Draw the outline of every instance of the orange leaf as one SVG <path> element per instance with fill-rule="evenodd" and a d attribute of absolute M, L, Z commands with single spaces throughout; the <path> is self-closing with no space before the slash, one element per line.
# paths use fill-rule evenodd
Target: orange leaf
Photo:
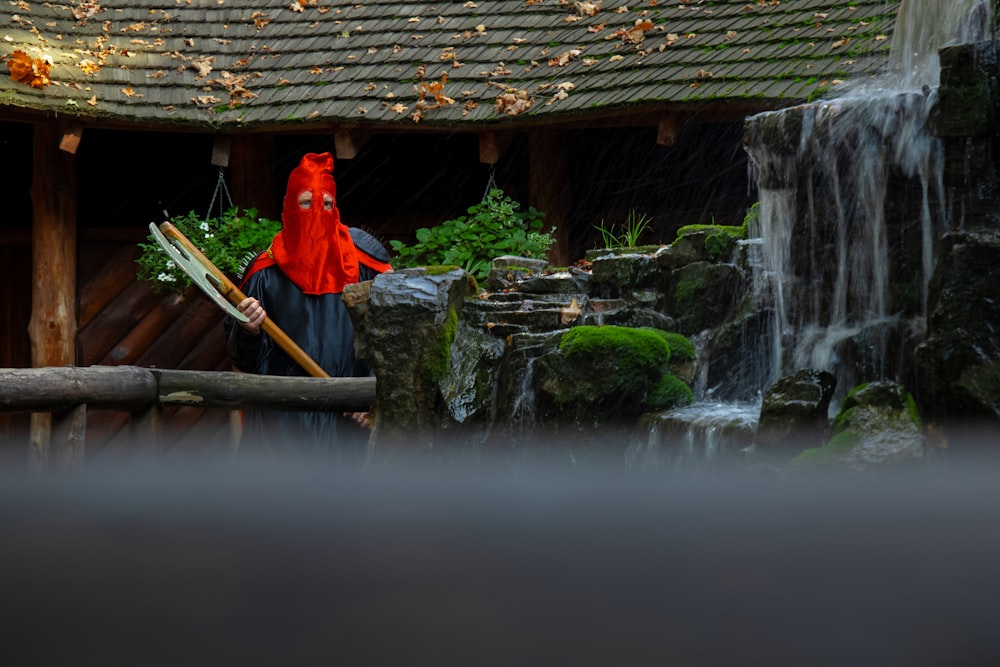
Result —
<path fill-rule="evenodd" d="M 33 59 L 21 50 L 15 50 L 6 62 L 10 73 L 10 78 L 14 81 L 28 85 L 33 88 L 42 89 L 51 82 L 48 76 L 52 65 L 40 57 Z"/>

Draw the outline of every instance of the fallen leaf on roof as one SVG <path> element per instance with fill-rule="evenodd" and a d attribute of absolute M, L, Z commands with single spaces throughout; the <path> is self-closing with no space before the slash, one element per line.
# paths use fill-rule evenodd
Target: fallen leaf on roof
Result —
<path fill-rule="evenodd" d="M 583 20 L 583 17 L 574 15 L 571 15 L 564 18 L 563 21 L 567 23 L 571 23 L 576 22 Z"/>
<path fill-rule="evenodd" d="M 96 94 L 89 99 L 85 102 L 90 106 L 95 107 L 98 105 Z"/>
<path fill-rule="evenodd" d="M 729 30 L 731 31 L 727 31 L 725 39 L 729 41 L 736 38 L 738 33 L 733 30 Z"/>
<path fill-rule="evenodd" d="M 709 71 L 704 69 L 699 69 L 696 75 L 700 78 L 713 78 L 713 73 Z"/>
<path fill-rule="evenodd" d="M 210 106 L 219 104 L 222 101 L 218 98 L 210 95 L 203 95 L 194 97 L 191 101 L 200 106 Z"/>
<path fill-rule="evenodd" d="M 198 71 L 197 80 L 206 76 L 212 71 L 212 64 L 214 61 L 214 56 L 202 57 L 192 62 L 190 66 Z"/>
<path fill-rule="evenodd" d="M 390 109 L 398 114 L 404 114 L 409 108 L 401 103 L 397 103 L 390 107 Z"/>
<path fill-rule="evenodd" d="M 514 115 L 520 114 L 530 108 L 535 100 L 529 96 L 526 90 L 516 90 L 512 89 L 500 94 L 496 99 L 494 106 L 495 113 L 499 114 Z"/>
<path fill-rule="evenodd" d="M 836 49 L 840 48 L 844 46 L 849 43 L 850 39 L 846 37 L 842 39 L 835 42 L 831 45 L 831 48 Z"/>
<path fill-rule="evenodd" d="M 470 2 L 466 2 L 463 6 L 465 8 L 474 9 L 479 7 L 476 3 L 469 1 Z"/>
<path fill-rule="evenodd" d="M 598 33 L 604 30 L 606 26 L 605 22 L 599 24 L 593 25 L 588 28 L 588 33 Z"/>
<path fill-rule="evenodd" d="M 581 60 L 583 65 L 589 67 L 597 65 L 599 61 L 594 57 L 586 57 Z"/>
<path fill-rule="evenodd" d="M 83 60 L 77 65 L 84 73 L 89 75 L 96 74 L 100 69 L 99 65 L 89 60 Z"/>
<path fill-rule="evenodd" d="M 125 95 L 129 98 L 131 98 L 137 95 L 134 90 L 130 87 L 126 87 L 121 89 L 120 88 L 120 92 Z"/>
<path fill-rule="evenodd" d="M 582 52 L 582 49 L 572 49 L 548 60 L 548 65 L 562 67 L 566 66 L 572 59 L 580 56 Z"/>
<path fill-rule="evenodd" d="M 43 58 L 32 58 L 22 50 L 15 50 L 7 60 L 6 63 L 10 72 L 10 78 L 14 81 L 28 85 L 33 88 L 42 89 L 51 82 L 49 75 L 52 65 Z"/>
<path fill-rule="evenodd" d="M 97 2 L 89 0 L 83 0 L 71 10 L 73 17 L 78 21 L 82 22 L 89 18 L 101 10 L 100 4 Z"/>
<path fill-rule="evenodd" d="M 624 56 L 623 56 L 619 54 L 614 54 L 616 55 L 612 55 L 609 59 L 609 62 L 616 62 L 624 59 Z"/>
<path fill-rule="evenodd" d="M 484 24 L 480 24 L 475 27 L 475 31 L 480 34 L 485 34 L 486 30 L 486 28 Z"/>
<path fill-rule="evenodd" d="M 304 7 L 297 1 L 299 0 L 294 0 L 288 8 L 293 12 L 304 12 Z"/>
<path fill-rule="evenodd" d="M 622 28 L 614 32 L 613 36 L 619 36 L 624 44 L 639 44 L 644 40 L 646 31 L 651 30 L 655 25 L 649 20 L 638 19 L 633 26 L 626 28 Z"/>
<path fill-rule="evenodd" d="M 581 15 L 591 17 L 597 14 L 600 10 L 601 2 L 600 0 L 593 2 L 585 0 L 577 3 L 577 8 Z"/>
<path fill-rule="evenodd" d="M 626 6 L 622 6 L 617 8 L 613 11 L 616 13 L 628 13 L 629 11 L 628 7 Z"/>
<path fill-rule="evenodd" d="M 669 33 L 666 38 L 666 46 L 673 46 L 680 38 L 679 34 L 673 33 Z"/>

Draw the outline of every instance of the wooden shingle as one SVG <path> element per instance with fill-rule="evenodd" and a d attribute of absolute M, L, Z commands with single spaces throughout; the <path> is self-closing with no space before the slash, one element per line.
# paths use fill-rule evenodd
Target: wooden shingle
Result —
<path fill-rule="evenodd" d="M 744 0 L 740 2 L 605 1 L 594 15 L 585 15 L 581 4 L 555 0 L 453 2 L 431 5 L 421 2 L 333 2 L 329 0 L 139 0 L 56 4 L 19 0 L 0 5 L 0 59 L 6 61 L 19 50 L 40 66 L 50 62 L 49 84 L 36 86 L 0 76 L 0 108 L 134 123 L 175 124 L 216 129 L 281 126 L 306 122 L 420 124 L 427 127 L 527 121 L 654 104 L 679 104 L 736 97 L 788 104 L 814 96 L 848 80 L 869 74 L 885 61 L 898 2 L 875 0 Z M 522 91 L 534 104 L 516 114 L 506 114 L 496 99 L 506 91 Z"/>

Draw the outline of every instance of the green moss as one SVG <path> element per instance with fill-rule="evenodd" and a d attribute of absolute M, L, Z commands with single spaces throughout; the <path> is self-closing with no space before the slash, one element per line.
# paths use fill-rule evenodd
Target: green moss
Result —
<path fill-rule="evenodd" d="M 851 429 L 847 429 L 833 436 L 824 447 L 807 449 L 794 458 L 790 464 L 796 467 L 813 467 L 837 461 L 862 441 L 859 434 Z"/>
<path fill-rule="evenodd" d="M 445 274 L 456 270 L 460 270 L 461 267 L 454 265 L 433 265 L 424 267 L 423 267 L 427 275 L 433 276 Z"/>
<path fill-rule="evenodd" d="M 650 392 L 647 401 L 651 408 L 661 410 L 691 404 L 693 400 L 693 394 L 691 388 L 680 378 L 668 373 L 663 375 Z"/>
<path fill-rule="evenodd" d="M 922 423 L 914 397 L 911 393 L 907 392 L 906 397 L 906 401 L 907 411 L 909 415 L 918 428 L 922 428 Z"/>
<path fill-rule="evenodd" d="M 454 340 L 458 322 L 458 314 L 455 306 L 449 306 L 447 317 L 439 334 L 436 346 L 431 352 L 427 360 L 426 367 L 431 378 L 436 382 L 441 380 L 448 374 L 450 359 L 451 345 Z"/>
<path fill-rule="evenodd" d="M 664 339 L 670 349 L 670 359 L 675 362 L 686 361 L 692 361 L 696 359 L 695 349 L 693 343 L 686 337 L 681 334 L 662 330 L 650 327 L 642 327 L 655 333 Z"/>
<path fill-rule="evenodd" d="M 639 329 L 617 326 L 596 326 L 584 325 L 570 329 L 561 338 L 559 348 L 565 357 L 570 360 L 586 357 L 605 358 L 612 355 L 617 366 L 622 372 L 629 373 L 642 369 L 655 368 L 664 369 L 670 361 L 670 349 L 665 339 L 650 329 Z"/>
<path fill-rule="evenodd" d="M 707 224 L 697 224 L 682 226 L 677 232 L 677 239 L 696 233 L 707 232 L 705 239 L 705 247 L 707 259 L 714 262 L 729 259 L 737 241 L 747 238 L 748 223 L 746 219 L 742 225 L 734 226 Z"/>

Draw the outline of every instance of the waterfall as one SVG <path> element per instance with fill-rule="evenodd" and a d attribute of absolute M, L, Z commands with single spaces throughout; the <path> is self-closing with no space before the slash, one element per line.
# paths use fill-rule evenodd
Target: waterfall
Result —
<path fill-rule="evenodd" d="M 769 384 L 798 368 L 820 368 L 838 375 L 838 393 L 858 382 L 890 377 L 901 373 L 893 358 L 907 332 L 921 330 L 927 314 L 928 283 L 934 266 L 934 240 L 950 226 L 943 180 L 943 145 L 926 130 L 926 120 L 935 100 L 939 76 L 938 48 L 948 44 L 985 38 L 990 26 L 990 3 L 986 0 L 903 0 L 898 13 L 890 53 L 892 59 L 885 76 L 848 87 L 842 97 L 758 115 L 748 119 L 748 143 L 752 178 L 758 185 L 760 211 L 753 233 L 762 240 L 761 262 L 755 268 L 754 282 L 760 304 L 772 313 Z"/>

